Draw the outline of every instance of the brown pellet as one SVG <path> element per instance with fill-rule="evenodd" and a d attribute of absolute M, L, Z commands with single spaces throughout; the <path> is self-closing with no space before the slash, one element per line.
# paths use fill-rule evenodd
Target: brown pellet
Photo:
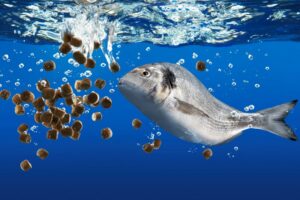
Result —
<path fill-rule="evenodd" d="M 7 100 L 10 96 L 10 92 L 8 90 L 4 89 L 1 91 L 0 92 L 0 98 L 4 99 L 2 100 Z"/>
<path fill-rule="evenodd" d="M 71 139 L 75 140 L 79 140 L 79 139 L 81 135 L 81 133 L 79 132 L 73 132 L 72 137 L 71 135 Z"/>
<path fill-rule="evenodd" d="M 53 114 L 51 112 L 47 111 L 43 113 L 42 113 L 41 117 L 41 121 L 48 124 L 52 124 L 51 123 L 53 119 Z"/>
<path fill-rule="evenodd" d="M 94 50 L 96 50 L 100 48 L 101 44 L 100 42 L 96 41 L 94 41 Z"/>
<path fill-rule="evenodd" d="M 101 101 L 98 101 L 90 106 L 95 107 L 99 106 L 100 102 Z"/>
<path fill-rule="evenodd" d="M 73 106 L 72 107 L 72 115 L 76 117 L 80 116 L 82 113 L 83 115 L 83 113 L 85 109 L 84 105 L 80 104 L 78 104 Z"/>
<path fill-rule="evenodd" d="M 146 143 L 148 144 L 144 144 L 143 147 L 144 152 L 149 153 L 151 153 L 152 152 L 154 148 L 152 144 Z"/>
<path fill-rule="evenodd" d="M 70 43 L 72 46 L 76 47 L 80 47 L 82 44 L 82 40 L 78 38 L 74 37 L 72 37 Z"/>
<path fill-rule="evenodd" d="M 25 133 L 21 133 L 19 137 L 20 142 L 27 144 L 31 143 L 31 138 L 30 134 Z"/>
<path fill-rule="evenodd" d="M 87 68 L 91 68 L 92 69 L 96 66 L 96 62 L 91 58 L 89 58 L 86 60 L 85 67 Z"/>
<path fill-rule="evenodd" d="M 205 62 L 201 61 L 198 61 L 196 64 L 196 69 L 199 71 L 204 71 L 206 69 L 206 65 Z"/>
<path fill-rule="evenodd" d="M 103 139 L 107 139 L 106 140 L 111 138 L 113 134 L 112 130 L 109 128 L 105 128 L 101 130 L 101 135 Z"/>
<path fill-rule="evenodd" d="M 155 139 L 153 143 L 153 145 L 154 149 L 158 150 L 161 146 L 161 142 L 162 143 L 160 139 Z"/>
<path fill-rule="evenodd" d="M 70 84 L 65 84 L 61 86 L 61 93 L 62 97 L 67 97 L 73 94 L 73 92 L 72 88 Z"/>
<path fill-rule="evenodd" d="M 22 101 L 27 103 L 31 103 L 33 102 L 35 98 L 34 94 L 30 91 L 26 90 L 27 91 L 22 92 L 20 98 L 21 96 L 21 99 Z"/>
<path fill-rule="evenodd" d="M 76 132 L 80 132 L 82 130 L 83 126 L 82 122 L 80 120 L 76 120 L 76 122 L 75 120 L 72 126 L 73 131 Z"/>
<path fill-rule="evenodd" d="M 79 91 L 81 90 L 81 80 L 76 80 L 74 86 L 75 89 Z"/>
<path fill-rule="evenodd" d="M 65 127 L 60 130 L 62 131 L 60 131 L 62 136 L 65 137 L 71 137 L 73 133 L 73 129 L 70 127 Z"/>
<path fill-rule="evenodd" d="M 69 43 L 64 43 L 59 47 L 59 51 L 64 54 L 65 54 L 69 53 L 72 49 L 71 45 L 67 44 Z"/>
<path fill-rule="evenodd" d="M 43 66 L 46 72 L 47 71 L 52 71 L 56 69 L 56 65 L 54 61 L 51 60 L 49 61 L 44 62 Z"/>
<path fill-rule="evenodd" d="M 213 151 L 209 148 L 205 149 L 202 153 L 203 157 L 207 160 L 211 158 L 213 155 Z"/>
<path fill-rule="evenodd" d="M 48 88 L 44 88 L 42 91 L 42 97 L 45 99 L 49 99 L 50 100 L 54 99 L 55 95 L 55 90 L 49 87 Z"/>
<path fill-rule="evenodd" d="M 112 100 L 108 97 L 106 96 L 101 99 L 101 103 L 102 107 L 107 109 L 111 107 L 112 105 Z"/>
<path fill-rule="evenodd" d="M 86 62 L 86 58 L 84 54 L 79 51 L 75 51 L 73 54 L 73 58 L 80 64 L 84 64 Z"/>
<path fill-rule="evenodd" d="M 49 106 L 47 107 L 51 107 L 55 106 L 56 100 L 54 99 L 48 99 L 45 101 L 45 105 Z"/>
<path fill-rule="evenodd" d="M 55 91 L 55 95 L 54 99 L 57 100 L 60 98 L 63 98 L 62 93 L 60 89 L 56 89 Z"/>
<path fill-rule="evenodd" d="M 29 127 L 28 126 L 28 125 L 24 123 L 20 125 L 19 126 L 17 130 L 19 134 L 22 134 L 27 132 Z"/>
<path fill-rule="evenodd" d="M 138 119 L 133 119 L 132 122 L 132 126 L 135 128 L 140 128 L 142 126 L 142 122 Z"/>
<path fill-rule="evenodd" d="M 53 117 L 51 123 L 51 127 L 55 127 L 59 122 L 60 124 L 60 119 L 57 117 L 53 115 Z"/>
<path fill-rule="evenodd" d="M 41 118 L 42 113 L 38 112 L 36 112 L 34 116 L 34 119 L 36 123 L 42 123 Z"/>
<path fill-rule="evenodd" d="M 71 40 L 73 36 L 73 34 L 69 32 L 64 32 L 62 39 L 65 43 L 69 43 Z"/>
<path fill-rule="evenodd" d="M 65 114 L 63 118 L 61 119 L 61 123 L 64 124 L 66 124 L 70 123 L 71 119 L 71 115 L 69 114 Z"/>
<path fill-rule="evenodd" d="M 109 70 L 110 69 L 111 72 L 115 73 L 119 71 L 120 71 L 120 67 L 118 63 L 114 61 L 110 64 Z"/>
<path fill-rule="evenodd" d="M 25 160 L 21 162 L 20 165 L 21 170 L 23 170 L 25 172 L 30 171 L 28 170 L 32 169 L 32 165 L 31 164 L 28 160 Z"/>
<path fill-rule="evenodd" d="M 75 102 L 73 96 L 69 96 L 65 98 L 65 101 L 66 105 L 71 106 L 75 104 Z"/>
<path fill-rule="evenodd" d="M 21 105 L 16 105 L 15 108 L 15 114 L 17 115 L 21 115 L 25 114 L 25 110 L 23 106 Z"/>
<path fill-rule="evenodd" d="M 90 79 L 89 78 L 85 78 L 81 81 L 81 85 L 79 86 L 81 86 L 81 90 L 86 90 L 90 89 L 91 85 L 92 84 Z"/>
<path fill-rule="evenodd" d="M 45 149 L 41 148 L 37 150 L 36 155 L 38 157 L 43 160 L 47 158 L 49 154 L 47 150 Z"/>
<path fill-rule="evenodd" d="M 102 113 L 100 112 L 94 112 L 92 115 L 92 120 L 95 121 L 102 120 Z"/>
<path fill-rule="evenodd" d="M 48 80 L 41 80 L 39 81 L 38 81 L 36 85 L 36 89 L 40 92 L 45 88 L 50 87 L 50 84 Z"/>
<path fill-rule="evenodd" d="M 84 102 L 87 104 L 94 104 L 98 102 L 99 101 L 99 97 L 98 93 L 97 93 L 93 91 L 94 92 L 92 92 L 89 94 L 85 96 L 84 97 Z"/>
<path fill-rule="evenodd" d="M 48 130 L 47 135 L 47 139 L 52 140 L 57 140 L 58 138 L 58 131 L 53 129 L 52 130 Z"/>
<path fill-rule="evenodd" d="M 55 107 L 51 107 L 50 109 L 53 115 L 59 118 L 59 119 L 63 118 L 66 113 L 66 111 L 62 109 Z"/>
<path fill-rule="evenodd" d="M 43 99 L 41 98 L 43 97 L 41 97 L 37 98 L 33 103 L 33 105 L 38 111 L 42 111 L 44 109 L 45 103 Z"/>
<path fill-rule="evenodd" d="M 95 87 L 100 88 L 98 89 L 103 89 L 104 88 L 106 84 L 105 80 L 99 79 L 97 79 L 94 83 Z"/>
<path fill-rule="evenodd" d="M 4 89 L 5 90 L 1 90 L 0 93 L 0 98 L 5 99 L 3 100 L 7 100 L 10 96 L 10 92 L 8 90 Z"/>
<path fill-rule="evenodd" d="M 53 125 L 52 124 L 52 128 L 58 131 L 62 131 L 61 130 L 63 127 L 63 125 L 61 121 L 60 120 L 57 124 Z"/>
<path fill-rule="evenodd" d="M 21 104 L 22 103 L 21 96 L 20 94 L 15 94 L 12 98 L 12 102 L 16 105 Z"/>

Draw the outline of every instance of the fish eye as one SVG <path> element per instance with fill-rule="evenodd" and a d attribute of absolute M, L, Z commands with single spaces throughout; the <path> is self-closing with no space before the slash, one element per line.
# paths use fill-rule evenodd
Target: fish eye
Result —
<path fill-rule="evenodd" d="M 141 74 L 142 77 L 149 77 L 150 76 L 150 72 L 146 70 L 144 70 Z"/>

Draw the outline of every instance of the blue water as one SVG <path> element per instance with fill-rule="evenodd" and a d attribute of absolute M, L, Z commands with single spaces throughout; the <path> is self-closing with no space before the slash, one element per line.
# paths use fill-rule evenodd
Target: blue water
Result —
<path fill-rule="evenodd" d="M 300 191 L 300 142 L 293 142 L 263 131 L 249 130 L 228 144 L 212 147 L 214 154 L 210 160 L 206 160 L 200 155 L 204 147 L 183 141 L 162 130 L 153 130 L 154 124 L 122 96 L 116 87 L 117 79 L 134 67 L 148 63 L 161 61 L 175 63 L 181 59 L 185 60 L 184 66 L 199 78 L 207 87 L 212 89 L 215 96 L 230 105 L 242 110 L 249 105 L 255 105 L 255 111 L 300 98 L 299 76 L 300 72 L 299 64 L 300 46 L 298 42 L 276 41 L 222 47 L 191 45 L 180 47 L 162 47 L 146 43 L 114 45 L 114 54 L 122 68 L 119 73 L 113 74 L 106 68 L 98 66 L 105 61 L 101 53 L 96 53 L 97 67 L 93 69 L 91 79 L 102 78 L 113 81 L 112 87 L 108 84 L 103 91 L 92 89 L 99 92 L 100 96 L 109 95 L 113 101 L 113 107 L 107 111 L 99 107 L 92 110 L 81 118 L 84 123 L 84 127 L 80 140 L 76 141 L 60 137 L 58 141 L 48 141 L 45 136 L 47 129 L 38 124 L 37 133 L 32 133 L 33 142 L 28 145 L 20 143 L 16 129 L 20 123 L 27 123 L 31 126 L 35 124 L 32 118 L 31 107 L 27 108 L 28 114 L 20 117 L 14 115 L 14 107 L 10 100 L 6 101 L 0 100 L 0 122 L 1 126 L 0 153 L 1 162 L 0 169 L 0 199 L 7 200 L 29 199 L 33 200 L 118 199 L 290 199 L 299 199 Z M 10 62 L 0 59 L 0 85 L 14 93 L 30 89 L 37 95 L 34 84 L 38 80 L 46 77 L 54 88 L 63 84 L 62 78 L 66 77 L 71 84 L 80 77 L 80 73 L 86 70 L 83 66 L 76 68 L 67 63 L 71 55 L 57 60 L 53 56 L 57 51 L 58 45 L 35 45 L 9 40 L 0 42 L 0 55 L 9 54 Z M 150 141 L 149 135 L 158 131 L 162 131 L 160 138 L 163 142 L 161 149 L 150 154 L 143 153 L 141 145 Z M 299 134 L 300 107 L 298 105 L 289 116 L 286 122 Z M 39 72 L 43 65 L 35 63 L 40 59 L 45 60 L 52 59 L 57 63 L 57 69 L 52 72 Z M 105 127 L 111 127 L 114 136 L 105 142 L 100 136 L 100 130 Z M 50 152 L 48 159 L 42 161 L 35 156 L 36 149 L 44 147 Z M 19 163 L 25 159 L 29 159 L 34 167 L 25 174 L 19 167 Z M 208 72 L 198 72 L 194 67 L 197 60 L 207 61 Z M 103 112 L 104 119 L 99 122 L 92 122 L 91 113 L 98 110 Z M 132 118 L 140 118 L 143 122 L 142 129 L 136 130 L 131 127 Z M 68 69 L 72 69 L 72 75 L 68 77 L 63 73 Z M 192 59 L 193 52 L 198 53 L 198 58 Z M 21 69 L 17 66 L 22 62 L 26 66 Z M 233 63 L 233 69 L 228 68 L 229 63 Z M 15 86 L 16 81 L 20 81 L 20 86 Z M 253 56 L 252 60 L 248 58 L 249 54 Z M 108 91 L 113 88 L 114 94 Z M 232 82 L 236 82 L 236 86 L 232 86 Z M 145 51 L 148 46 L 151 51 Z M 261 84 L 258 89 L 255 84 Z M 233 150 L 237 145 L 238 151 Z M 267 65 L 270 69 L 266 70 Z M 32 72 L 27 71 L 31 68 Z"/>

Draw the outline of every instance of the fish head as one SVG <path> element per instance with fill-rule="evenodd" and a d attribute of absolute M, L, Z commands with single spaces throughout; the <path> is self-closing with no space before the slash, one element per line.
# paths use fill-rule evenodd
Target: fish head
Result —
<path fill-rule="evenodd" d="M 122 94 L 130 101 L 136 105 L 147 103 L 160 103 L 164 101 L 169 95 L 171 90 L 175 87 L 175 83 L 176 79 L 174 73 L 169 70 L 163 63 L 157 63 L 153 64 L 149 64 L 133 69 L 120 79 L 119 84 L 119 88 Z"/>

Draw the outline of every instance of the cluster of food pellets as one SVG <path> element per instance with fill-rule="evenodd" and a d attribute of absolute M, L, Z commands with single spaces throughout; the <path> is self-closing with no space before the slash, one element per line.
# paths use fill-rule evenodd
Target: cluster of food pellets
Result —
<path fill-rule="evenodd" d="M 95 91 L 87 92 L 87 94 L 83 96 L 76 96 L 71 85 L 67 83 L 58 88 L 51 88 L 49 80 L 41 80 L 36 83 L 36 88 L 40 95 L 39 97 L 35 97 L 34 93 L 28 90 L 16 94 L 12 97 L 12 101 L 15 105 L 15 114 L 20 115 L 25 113 L 25 109 L 23 103 L 31 104 L 35 108 L 36 112 L 34 115 L 34 121 L 39 124 L 40 124 L 49 129 L 45 137 L 50 140 L 57 140 L 60 134 L 64 138 L 70 138 L 74 140 L 79 140 L 83 126 L 83 122 L 77 119 L 71 124 L 71 118 L 79 118 L 84 112 L 86 106 L 96 107 L 100 105 L 106 109 L 112 107 L 112 100 L 106 96 L 100 99 L 100 95 Z M 23 122 L 17 129 L 20 142 L 27 144 L 31 143 L 31 136 L 28 132 L 29 126 Z M 77 90 L 81 90 L 88 91 L 92 86 L 92 81 L 86 77 L 85 79 L 76 81 L 73 87 Z M 101 137 L 106 140 L 112 138 L 112 130 L 109 128 L 105 128 L 101 130 Z M 33 167 L 27 159 L 21 162 L 20 166 L 23 171 L 27 171 Z M 39 158 L 44 159 L 49 155 L 48 151 L 44 149 L 39 149 L 36 154 Z M 59 99 L 65 102 L 65 105 L 70 106 L 71 113 L 67 113 L 66 110 L 56 105 Z M 94 83 L 95 88 L 103 89 L 105 85 L 105 81 L 101 79 L 97 79 Z M 94 112 L 92 115 L 92 120 L 95 121 L 101 120 L 103 117 L 101 112 Z M 6 89 L 1 92 L 1 97 L 7 99 L 10 94 Z M 53 66 L 53 61 L 47 61 L 43 66 Z"/>

